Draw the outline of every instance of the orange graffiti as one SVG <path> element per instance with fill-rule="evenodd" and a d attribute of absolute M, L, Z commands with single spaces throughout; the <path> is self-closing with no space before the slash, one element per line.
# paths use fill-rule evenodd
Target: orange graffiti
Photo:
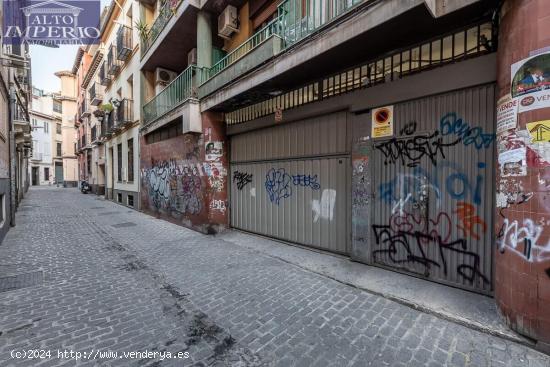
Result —
<path fill-rule="evenodd" d="M 482 233 L 485 233 L 487 229 L 487 225 L 475 212 L 475 207 L 471 204 L 464 202 L 458 202 L 456 211 L 455 212 L 462 223 L 457 225 L 457 228 L 463 231 L 465 236 L 470 236 L 477 240 L 481 239 L 480 238 L 480 233 L 476 231 L 476 225 L 482 226 Z"/>

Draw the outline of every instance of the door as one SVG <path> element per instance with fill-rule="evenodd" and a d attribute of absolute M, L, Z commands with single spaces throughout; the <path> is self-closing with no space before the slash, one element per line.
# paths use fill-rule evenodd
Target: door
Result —
<path fill-rule="evenodd" d="M 287 241 L 334 252 L 346 254 L 349 250 L 350 228 L 349 194 L 350 190 L 349 126 L 345 111 L 315 118 L 238 135 L 231 138 L 231 223 L 233 227 Z"/>
<path fill-rule="evenodd" d="M 484 293 L 492 293 L 492 244 L 495 182 L 494 184 L 495 136 L 494 131 L 495 85 L 487 85 L 394 105 L 394 137 L 387 139 L 374 139 L 372 153 L 372 168 L 374 202 L 372 208 L 373 223 L 370 243 L 372 260 L 374 264 L 410 273 L 436 281 Z"/>
<path fill-rule="evenodd" d="M 109 164 L 109 186 L 106 191 L 107 197 L 109 199 L 113 199 L 114 197 L 114 190 L 113 192 L 114 186 L 114 156 L 113 147 L 109 147 L 109 157 L 110 161 L 108 162 Z"/>
<path fill-rule="evenodd" d="M 56 162 L 55 165 L 55 175 L 56 183 L 59 184 L 63 183 L 64 178 L 63 177 L 63 166 L 61 162 Z"/>
<path fill-rule="evenodd" d="M 39 167 L 32 167 L 32 171 L 31 175 L 32 175 L 31 179 L 31 183 L 34 187 L 34 185 L 39 185 Z"/>

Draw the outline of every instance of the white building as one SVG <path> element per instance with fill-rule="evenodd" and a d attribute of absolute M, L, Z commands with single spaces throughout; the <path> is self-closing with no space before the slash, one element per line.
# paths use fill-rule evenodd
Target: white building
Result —
<path fill-rule="evenodd" d="M 41 90 L 33 88 L 32 99 L 32 106 L 29 112 L 32 130 L 32 155 L 30 159 L 29 170 L 30 184 L 34 186 L 39 185 L 49 185 L 55 182 L 53 162 L 53 150 L 52 142 L 55 141 L 57 125 L 61 123 L 54 115 L 54 104 L 59 102 L 54 101 L 52 94 L 48 94 Z"/>

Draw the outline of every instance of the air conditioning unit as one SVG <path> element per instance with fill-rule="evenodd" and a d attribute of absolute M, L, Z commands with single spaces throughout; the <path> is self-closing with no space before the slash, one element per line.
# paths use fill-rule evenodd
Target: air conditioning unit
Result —
<path fill-rule="evenodd" d="M 197 48 L 193 48 L 188 54 L 187 56 L 188 58 L 188 66 L 191 65 L 196 65 L 197 63 Z"/>
<path fill-rule="evenodd" d="M 177 73 L 163 68 L 157 68 L 155 72 L 155 85 L 156 93 L 160 92 L 163 89 L 171 82 L 177 77 Z"/>
<path fill-rule="evenodd" d="M 229 4 L 220 15 L 218 18 L 218 35 L 223 38 L 228 39 L 233 32 L 239 32 L 238 25 L 238 17 L 237 8 Z"/>
<path fill-rule="evenodd" d="M 162 83 L 166 85 L 170 83 L 172 81 L 177 77 L 177 73 L 163 68 L 157 68 L 155 72 L 155 80 L 156 84 Z"/>

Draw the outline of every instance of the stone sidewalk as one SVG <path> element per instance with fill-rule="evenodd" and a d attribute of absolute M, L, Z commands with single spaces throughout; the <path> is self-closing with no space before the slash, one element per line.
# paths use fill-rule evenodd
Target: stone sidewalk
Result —
<path fill-rule="evenodd" d="M 80 365 L 101 366 L 122 365 L 145 366 L 376 366 L 550 366 L 550 357 L 515 342 L 479 332 L 344 284 L 220 237 L 206 236 L 72 189 L 31 189 L 17 215 L 17 227 L 11 229 L 0 250 L 0 365 Z M 52 358 L 36 359 L 12 358 L 13 351 L 21 352 L 31 350 L 52 351 Z M 155 358 L 123 356 L 123 352 L 143 352 L 158 352 Z M 81 353 L 80 358 L 58 358 L 57 350 Z M 97 358 L 98 351 L 112 353 L 106 358 Z M 160 359 L 168 353 L 182 358 Z"/>

